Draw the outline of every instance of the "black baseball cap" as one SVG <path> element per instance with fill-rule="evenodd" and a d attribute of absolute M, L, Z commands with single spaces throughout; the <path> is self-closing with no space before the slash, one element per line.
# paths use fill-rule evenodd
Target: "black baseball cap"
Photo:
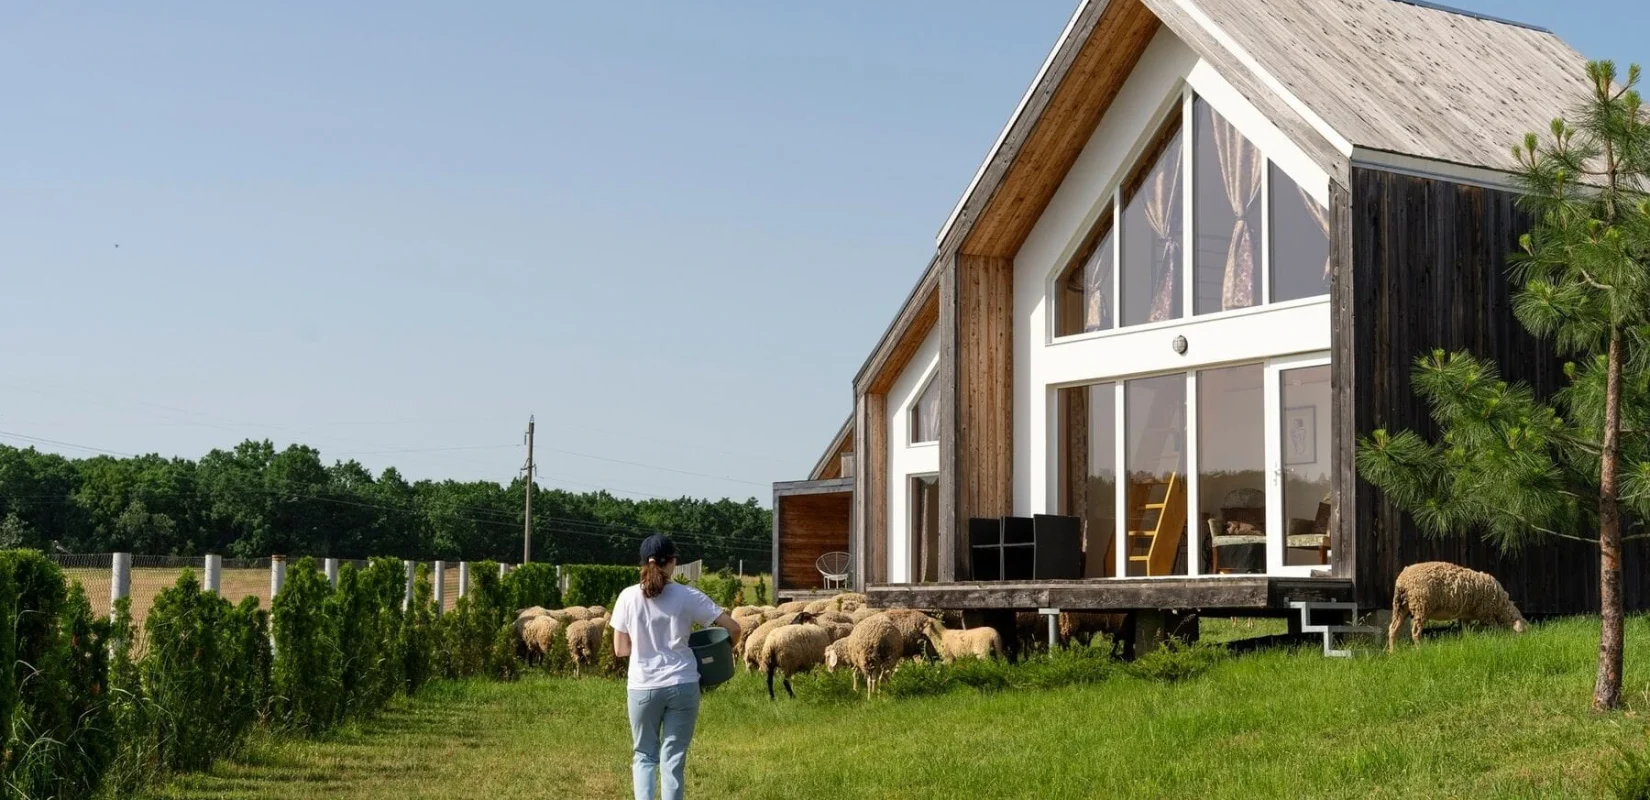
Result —
<path fill-rule="evenodd" d="M 645 565 L 650 559 L 662 563 L 677 557 L 677 551 L 673 542 L 668 538 L 659 534 L 649 535 L 642 543 L 640 550 L 641 560 Z"/>

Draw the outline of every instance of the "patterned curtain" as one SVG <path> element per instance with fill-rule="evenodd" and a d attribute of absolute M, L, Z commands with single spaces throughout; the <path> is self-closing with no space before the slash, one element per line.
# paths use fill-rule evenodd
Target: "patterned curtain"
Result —
<path fill-rule="evenodd" d="M 1235 127 L 1211 109 L 1213 135 L 1225 194 L 1236 220 L 1230 237 L 1222 290 L 1222 309 L 1248 308 L 1258 303 L 1255 294 L 1256 250 L 1250 219 L 1255 210 L 1260 190 L 1263 160 L 1258 150 L 1239 133 Z"/>
<path fill-rule="evenodd" d="M 1174 314 L 1174 301 L 1178 284 L 1182 223 L 1180 138 L 1178 133 L 1161 156 L 1140 190 L 1146 198 L 1145 217 L 1154 234 L 1153 283 L 1152 303 L 1148 321 L 1153 322 L 1170 319 Z"/>

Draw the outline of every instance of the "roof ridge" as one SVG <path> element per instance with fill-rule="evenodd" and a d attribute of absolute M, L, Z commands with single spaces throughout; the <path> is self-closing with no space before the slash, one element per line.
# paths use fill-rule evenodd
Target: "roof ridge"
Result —
<path fill-rule="evenodd" d="M 1472 18 L 1514 26 L 1552 35 L 1554 33 L 1550 29 L 1521 21 L 1490 15 L 1450 6 L 1444 5 L 1426 0 L 1392 0 L 1397 2 Z"/>

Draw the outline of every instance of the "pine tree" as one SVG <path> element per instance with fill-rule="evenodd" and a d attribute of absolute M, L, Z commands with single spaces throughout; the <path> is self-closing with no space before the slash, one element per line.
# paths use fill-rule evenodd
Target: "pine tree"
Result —
<path fill-rule="evenodd" d="M 1603 711 L 1620 705 L 1624 624 L 1622 543 L 1650 537 L 1644 528 L 1650 517 L 1650 194 L 1650 122 L 1635 88 L 1641 73 L 1635 64 L 1621 85 L 1611 61 L 1588 64 L 1591 91 L 1569 121 L 1555 120 L 1546 141 L 1532 133 L 1513 151 L 1519 162 L 1520 204 L 1534 219 L 1513 260 L 1514 311 L 1525 328 L 1573 360 L 1564 367 L 1568 385 L 1550 398 L 1538 398 L 1529 387 L 1502 382 L 1495 366 L 1465 353 L 1435 352 L 1416 361 L 1413 383 L 1442 434 L 1434 443 L 1409 430 L 1395 434 L 1380 429 L 1359 443 L 1358 470 L 1412 516 L 1425 532 L 1440 535 L 1473 529 L 1505 551 L 1550 539 L 1582 540 L 1598 547 L 1600 555 L 1601 637 L 1593 707 Z"/>

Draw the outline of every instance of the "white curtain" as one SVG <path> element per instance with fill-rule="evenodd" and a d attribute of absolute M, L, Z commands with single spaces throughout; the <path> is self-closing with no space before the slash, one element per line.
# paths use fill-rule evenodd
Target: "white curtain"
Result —
<path fill-rule="evenodd" d="M 1084 331 L 1104 330 L 1112 327 L 1111 287 L 1113 278 L 1113 244 L 1112 233 L 1108 232 L 1101 240 L 1085 265 L 1083 281 L 1084 305 Z"/>
<path fill-rule="evenodd" d="M 1255 295 L 1256 253 L 1253 228 L 1250 222 L 1260 191 L 1263 160 L 1258 150 L 1231 124 L 1211 109 L 1212 128 L 1224 192 L 1235 218 L 1234 226 L 1230 236 L 1222 289 L 1222 309 L 1249 308 L 1257 303 Z"/>
<path fill-rule="evenodd" d="M 1148 321 L 1153 322 L 1170 319 L 1173 315 L 1175 294 L 1178 288 L 1179 252 L 1181 245 L 1181 227 L 1182 206 L 1180 199 L 1180 138 L 1178 133 L 1164 152 L 1141 188 L 1146 200 L 1145 217 L 1154 234 L 1153 283 L 1152 302 Z"/>

